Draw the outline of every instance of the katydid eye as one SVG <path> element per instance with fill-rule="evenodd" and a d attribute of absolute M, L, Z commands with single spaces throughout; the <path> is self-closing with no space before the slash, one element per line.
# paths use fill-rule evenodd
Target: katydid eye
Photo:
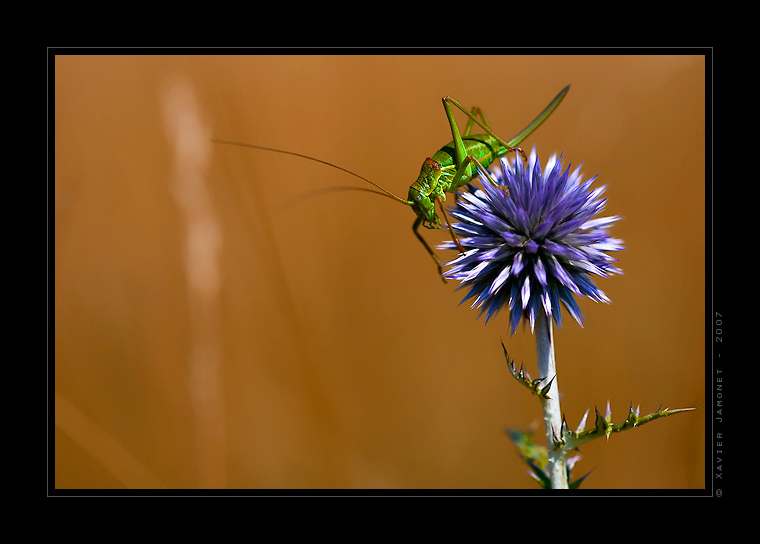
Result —
<path fill-rule="evenodd" d="M 415 198 L 415 200 L 416 202 L 420 202 L 422 197 L 420 196 L 422 195 L 418 195 Z"/>

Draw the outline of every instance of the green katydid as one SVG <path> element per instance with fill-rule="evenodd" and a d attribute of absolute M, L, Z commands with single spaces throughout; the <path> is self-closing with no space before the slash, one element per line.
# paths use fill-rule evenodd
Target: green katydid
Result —
<path fill-rule="evenodd" d="M 435 202 L 439 204 L 452 238 L 460 251 L 464 252 L 449 222 L 444 205 L 447 193 L 456 194 L 457 190 L 468 183 L 479 173 L 489 182 L 508 191 L 505 187 L 500 187 L 486 169 L 493 161 L 513 151 L 521 154 L 526 165 L 527 159 L 522 149 L 517 146 L 542 124 L 557 107 L 570 89 L 568 84 L 534 120 L 512 139 L 505 141 L 492 131 L 482 111 L 477 106 L 468 111 L 455 100 L 447 96 L 442 100 L 453 138 L 451 142 L 424 161 L 418 179 L 410 186 L 407 199 L 403 199 L 375 183 L 351 171 L 323 160 L 298 153 L 256 145 L 216 139 L 211 140 L 216 143 L 239 146 L 293 155 L 319 162 L 346 172 L 372 185 L 381 191 L 381 195 L 386 196 L 411 207 L 417 216 L 412 226 L 413 232 L 433 259 L 443 280 L 443 271 L 439 258 L 419 232 L 420 225 L 430 229 L 439 229 L 442 223 L 435 210 Z M 464 133 L 460 135 L 451 107 L 452 105 L 463 112 L 469 118 Z M 484 130 L 485 134 L 470 134 L 475 124 Z"/>

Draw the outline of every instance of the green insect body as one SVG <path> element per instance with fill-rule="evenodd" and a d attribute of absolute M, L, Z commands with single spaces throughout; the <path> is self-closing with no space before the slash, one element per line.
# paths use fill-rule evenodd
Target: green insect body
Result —
<path fill-rule="evenodd" d="M 456 166 L 455 149 L 453 143 L 442 148 L 431 157 L 424 161 L 419 177 L 409 188 L 408 199 L 413 210 L 422 221 L 422 225 L 428 228 L 439 228 L 440 220 L 434 211 L 434 203 L 438 198 L 445 200 L 447 193 L 454 193 L 461 187 L 470 181 L 474 175 L 460 176 L 459 180 L 455 182 Z M 486 168 L 497 158 L 506 154 L 507 150 L 503 148 L 490 136 L 486 134 L 480 134 L 463 137 L 462 139 L 467 156 L 476 157 L 482 166 Z"/>
<path fill-rule="evenodd" d="M 443 272 L 440 260 L 418 230 L 421 225 L 429 229 L 439 229 L 443 224 L 435 210 L 435 203 L 438 203 L 452 238 L 461 252 L 464 252 L 446 216 L 444 202 L 448 193 L 456 194 L 457 190 L 471 181 L 476 175 L 481 174 L 485 180 L 509 193 L 506 187 L 500 187 L 490 174 L 487 169 L 495 160 L 511 152 L 518 152 L 527 163 L 525 153 L 517 146 L 544 122 L 564 98 L 569 90 L 567 85 L 529 125 L 509 141 L 503 140 L 491 130 L 482 111 L 475 106 L 469 111 L 451 97 L 444 97 L 442 101 L 450 127 L 453 140 L 424 161 L 418 179 L 410 186 L 407 199 L 403 199 L 377 184 L 353 172 L 328 162 L 295 152 L 224 140 L 211 139 L 216 143 L 246 147 L 297 156 L 325 164 L 348 173 L 374 186 L 382 192 L 376 193 L 386 196 L 411 207 L 417 216 L 412 226 L 415 235 L 435 262 L 442 279 Z M 452 110 L 452 105 L 469 117 L 463 136 L 459 131 Z M 481 134 L 471 134 L 475 124 L 486 132 Z"/>
<path fill-rule="evenodd" d="M 414 233 L 434 261 L 443 280 L 443 270 L 439 259 L 419 232 L 420 225 L 430 229 L 440 228 L 442 223 L 435 210 L 435 202 L 438 202 L 452 237 L 460 251 L 464 252 L 447 218 L 444 203 L 447 193 L 455 193 L 458 189 L 472 180 L 480 172 L 486 181 L 500 187 L 487 170 L 488 166 L 495 160 L 513 151 L 520 153 L 527 163 L 525 153 L 517 146 L 545 121 L 564 98 L 569 90 L 568 85 L 554 99 L 526 128 L 509 141 L 502 140 L 491 130 L 483 113 L 479 108 L 474 107 L 469 112 L 452 98 L 445 96 L 442 100 L 454 139 L 431 157 L 424 160 L 418 179 L 410 187 L 406 204 L 411 206 L 417 217 L 412 227 Z M 468 116 L 468 122 L 462 137 L 459 132 L 451 108 L 451 104 Z M 471 134 L 474 123 L 487 132 L 483 134 Z M 507 187 L 501 187 L 507 193 Z"/>

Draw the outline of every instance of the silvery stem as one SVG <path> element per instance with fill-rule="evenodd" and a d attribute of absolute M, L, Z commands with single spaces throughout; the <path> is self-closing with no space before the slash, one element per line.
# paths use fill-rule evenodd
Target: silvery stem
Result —
<path fill-rule="evenodd" d="M 554 436 L 560 436 L 562 417 L 560 406 L 554 351 L 553 333 L 551 320 L 543 311 L 539 311 L 536 320 L 535 328 L 538 368 L 538 376 L 552 381 L 547 399 L 541 399 L 544 418 L 548 456 L 548 463 L 546 471 L 551 481 L 552 489 L 568 489 L 568 484 L 565 463 L 565 455 L 561 447 L 554 450 Z"/>

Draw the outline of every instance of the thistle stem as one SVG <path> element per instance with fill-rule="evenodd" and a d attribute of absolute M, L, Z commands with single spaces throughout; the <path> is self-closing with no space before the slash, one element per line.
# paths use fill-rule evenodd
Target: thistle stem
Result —
<path fill-rule="evenodd" d="M 546 469 L 553 489 L 568 489 L 568 484 L 565 463 L 566 454 L 561 447 L 555 448 L 554 439 L 555 435 L 559 437 L 561 430 L 562 416 L 560 405 L 554 353 L 553 331 L 551 321 L 543 311 L 539 311 L 536 320 L 535 329 L 538 369 L 539 376 L 547 380 L 552 380 L 547 399 L 541 398 L 544 419 L 548 457 L 548 463 Z"/>

